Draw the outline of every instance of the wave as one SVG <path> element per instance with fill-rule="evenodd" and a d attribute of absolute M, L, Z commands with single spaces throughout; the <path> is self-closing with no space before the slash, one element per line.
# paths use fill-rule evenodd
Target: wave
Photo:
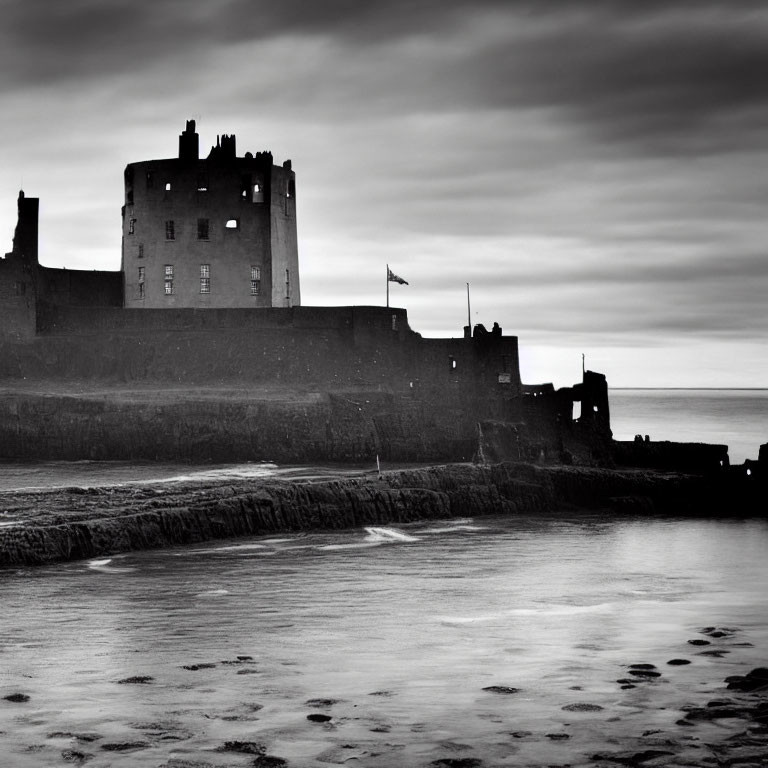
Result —
<path fill-rule="evenodd" d="M 598 613 L 610 611 L 614 608 L 611 602 L 584 606 L 552 604 L 533 608 L 525 608 L 511 609 L 488 614 L 466 617 L 451 617 L 441 616 L 436 618 L 442 623 L 461 625 L 496 621 L 516 616 L 539 616 L 543 617 L 554 616 L 566 616 L 589 613 Z"/>
<path fill-rule="evenodd" d="M 414 542 L 420 539 L 393 528 L 383 527 L 364 527 L 368 535 L 366 538 L 366 542 L 379 542 L 383 543 L 390 542 Z"/>
<path fill-rule="evenodd" d="M 108 565 L 112 562 L 112 558 L 106 559 L 95 559 L 87 562 L 86 567 L 91 570 L 107 573 L 126 573 L 134 571 L 134 568 L 126 567 L 117 567 Z"/>
<path fill-rule="evenodd" d="M 228 590 L 224 589 L 212 589 L 196 594 L 195 597 L 216 597 L 230 594 Z"/>
<path fill-rule="evenodd" d="M 474 531 L 487 530 L 487 527 L 468 524 L 460 524 L 458 525 L 450 525 L 442 527 L 431 528 L 420 530 L 420 534 L 427 534 L 450 533 L 458 531 Z"/>

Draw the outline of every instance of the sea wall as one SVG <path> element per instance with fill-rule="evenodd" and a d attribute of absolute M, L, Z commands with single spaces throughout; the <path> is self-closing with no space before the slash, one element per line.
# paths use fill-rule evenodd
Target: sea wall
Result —
<path fill-rule="evenodd" d="M 421 520 L 492 514 L 515 515 L 547 514 L 571 509 L 602 509 L 631 514 L 706 514 L 712 509 L 706 505 L 720 494 L 702 477 L 635 471 L 617 471 L 571 467 L 539 467 L 527 464 L 469 465 L 465 464 L 403 470 L 364 477 L 317 481 L 268 481 L 206 482 L 99 488 L 74 488 L 37 492 L 0 494 L 4 524 L 0 529 L 0 566 L 19 566 L 102 556 L 133 550 L 190 544 L 213 539 L 297 531 L 355 528 L 375 524 L 400 524 Z M 744 514 L 745 506 L 730 508 L 731 514 Z"/>

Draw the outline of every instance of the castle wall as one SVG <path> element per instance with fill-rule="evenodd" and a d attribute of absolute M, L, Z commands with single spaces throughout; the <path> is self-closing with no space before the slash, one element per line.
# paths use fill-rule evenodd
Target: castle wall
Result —
<path fill-rule="evenodd" d="M 37 275 L 38 301 L 42 304 L 56 305 L 64 307 L 123 307 L 123 278 L 120 272 L 89 270 L 74 270 L 44 267 L 38 267 Z"/>

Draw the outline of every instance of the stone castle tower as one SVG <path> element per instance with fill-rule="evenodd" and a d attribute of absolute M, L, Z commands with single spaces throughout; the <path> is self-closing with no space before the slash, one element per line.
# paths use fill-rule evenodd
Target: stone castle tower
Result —
<path fill-rule="evenodd" d="M 295 179 L 290 160 L 276 167 L 270 152 L 246 153 L 244 157 L 237 157 L 235 136 L 222 135 L 205 160 L 199 158 L 199 138 L 192 119 L 179 138 L 179 158 L 130 163 L 125 170 L 125 203 L 123 210 L 122 270 L 124 283 L 124 306 L 130 308 L 235 308 L 299 306 L 300 299 L 297 241 Z"/>

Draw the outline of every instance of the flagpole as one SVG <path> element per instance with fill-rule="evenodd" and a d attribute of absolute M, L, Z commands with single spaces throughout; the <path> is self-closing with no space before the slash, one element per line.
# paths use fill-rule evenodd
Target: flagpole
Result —
<path fill-rule="evenodd" d="M 386 268 L 386 307 L 389 308 L 389 267 L 387 263 Z"/>
<path fill-rule="evenodd" d="M 467 302 L 468 320 L 468 324 L 470 331 L 470 336 L 472 331 L 471 317 L 470 302 L 470 285 L 467 281 L 466 285 L 467 289 Z"/>

